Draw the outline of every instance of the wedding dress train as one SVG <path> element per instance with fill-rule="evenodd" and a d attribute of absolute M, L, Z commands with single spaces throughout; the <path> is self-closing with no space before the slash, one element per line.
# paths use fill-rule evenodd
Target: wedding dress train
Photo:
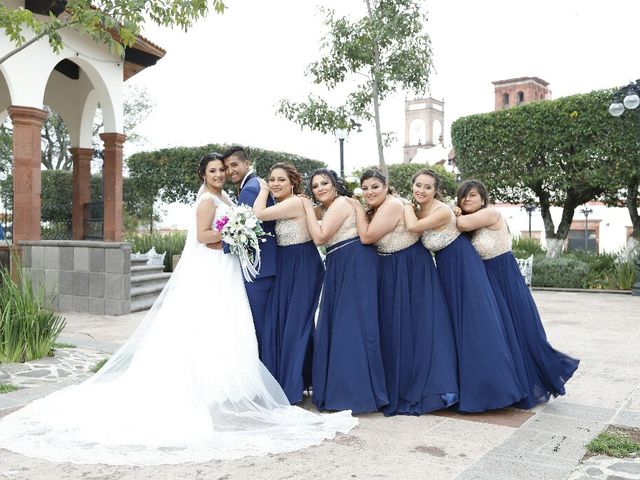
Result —
<path fill-rule="evenodd" d="M 99 372 L 82 384 L 70 387 L 33 402 L 20 410 L 0 420 L 0 447 L 26 455 L 60 462 L 146 465 L 194 462 L 289 452 L 318 444 L 339 432 L 346 433 L 358 423 L 348 411 L 331 414 L 319 414 L 290 405 L 282 389 L 258 359 L 258 349 L 250 310 L 237 257 L 197 244 L 195 227 L 195 211 L 199 201 L 215 201 L 217 209 L 214 221 L 229 213 L 231 206 L 209 193 L 201 193 L 197 200 L 181 260 L 161 295 L 133 335 Z"/>

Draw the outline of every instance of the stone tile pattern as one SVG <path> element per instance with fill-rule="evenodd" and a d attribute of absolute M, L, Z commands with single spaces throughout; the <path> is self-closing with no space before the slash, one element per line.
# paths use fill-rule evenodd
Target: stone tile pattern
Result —
<path fill-rule="evenodd" d="M 103 359 L 109 357 L 106 353 L 85 349 L 71 348 L 55 349 L 55 356 L 22 363 L 6 363 L 0 364 L 0 383 L 11 384 L 21 389 L 39 387 L 49 384 L 57 384 L 64 379 L 74 383 L 84 380 L 93 374 L 90 370 Z"/>
<path fill-rule="evenodd" d="M 130 259 L 131 247 L 129 243 L 113 242 L 69 241 L 48 241 L 26 241 L 21 243 L 23 267 L 29 269 L 35 287 L 44 284 L 47 293 L 50 297 L 51 305 L 55 310 L 86 312 L 98 315 L 122 315 L 130 313 L 130 292 L 131 288 L 130 277 Z"/>
<path fill-rule="evenodd" d="M 640 458 L 626 458 L 622 459 L 603 456 L 597 456 L 588 459 L 578 466 L 566 480 L 584 480 L 588 479 L 611 480 L 640 480 Z"/>

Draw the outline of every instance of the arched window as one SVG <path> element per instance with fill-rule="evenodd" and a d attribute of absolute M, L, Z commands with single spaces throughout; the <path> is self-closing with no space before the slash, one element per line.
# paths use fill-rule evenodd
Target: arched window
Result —
<path fill-rule="evenodd" d="M 502 98 L 502 108 L 506 108 L 509 107 L 509 94 L 507 93 L 503 93 Z"/>
<path fill-rule="evenodd" d="M 517 104 L 521 104 L 524 103 L 524 94 L 522 91 L 518 91 L 517 94 Z"/>
<path fill-rule="evenodd" d="M 409 137 L 409 145 L 425 145 L 427 139 L 426 128 L 426 124 L 424 120 L 420 119 L 416 119 L 411 122 L 410 126 Z"/>

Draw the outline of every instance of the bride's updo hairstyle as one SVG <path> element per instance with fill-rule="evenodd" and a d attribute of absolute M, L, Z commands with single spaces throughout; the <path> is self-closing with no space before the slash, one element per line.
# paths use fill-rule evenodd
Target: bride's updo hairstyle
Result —
<path fill-rule="evenodd" d="M 210 162 L 214 160 L 218 160 L 223 161 L 223 156 L 216 152 L 212 152 L 206 154 L 200 159 L 197 171 L 198 176 L 203 183 L 205 180 L 205 174 L 207 166 Z"/>

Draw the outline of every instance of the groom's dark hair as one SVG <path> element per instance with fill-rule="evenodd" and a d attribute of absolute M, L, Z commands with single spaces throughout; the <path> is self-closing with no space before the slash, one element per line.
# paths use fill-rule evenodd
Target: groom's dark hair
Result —
<path fill-rule="evenodd" d="M 250 161 L 244 148 L 238 145 L 234 145 L 236 146 L 232 146 L 225 151 L 222 156 L 223 160 L 225 160 L 232 156 L 238 157 L 237 158 L 242 161 Z"/>

